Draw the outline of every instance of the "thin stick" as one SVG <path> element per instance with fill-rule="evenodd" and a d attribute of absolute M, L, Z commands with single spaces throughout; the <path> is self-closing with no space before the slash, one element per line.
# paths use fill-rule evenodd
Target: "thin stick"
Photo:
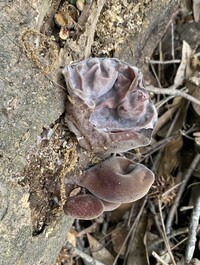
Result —
<path fill-rule="evenodd" d="M 169 235 L 168 236 L 169 239 L 174 238 L 176 236 L 186 234 L 190 231 L 189 230 L 186 226 L 186 228 L 180 228 L 176 230 L 175 230 Z M 163 238 L 158 238 L 160 239 L 157 239 L 150 244 L 148 248 L 148 253 L 151 253 L 154 248 L 155 250 L 155 246 L 160 244 L 163 243 Z"/>
<path fill-rule="evenodd" d="M 170 64 L 179 63 L 182 61 L 180 59 L 177 59 L 173 60 L 164 61 L 152 60 L 147 60 L 147 63 L 156 64 L 163 64 L 161 65 Z"/>
<path fill-rule="evenodd" d="M 159 198 L 158 201 L 158 206 L 160 215 L 161 221 L 163 232 L 163 239 L 166 247 L 168 251 L 170 257 L 173 264 L 176 265 L 176 263 L 173 256 L 170 246 L 168 238 L 167 239 L 166 231 L 163 218 L 161 207 L 161 202 Z"/>
<path fill-rule="evenodd" d="M 155 104 L 157 110 L 170 100 L 174 98 L 174 96 L 169 96 L 164 99 L 160 101 Z M 185 91 L 186 89 L 186 87 L 184 87 L 179 90 L 181 91 Z"/>
<path fill-rule="evenodd" d="M 155 127 L 154 128 L 152 137 L 156 136 L 157 132 L 171 119 L 171 121 L 174 114 L 177 110 L 179 107 L 178 103 L 177 105 L 174 106 L 170 108 L 161 116 L 159 118 Z"/>
<path fill-rule="evenodd" d="M 67 242 L 66 246 L 68 250 L 72 253 L 77 255 L 89 263 L 89 264 L 94 265 L 105 265 L 105 264 L 98 261 L 93 258 L 87 254 L 75 247 L 71 244 L 68 242 Z"/>
<path fill-rule="evenodd" d="M 161 108 L 165 103 L 169 103 L 167 102 L 174 98 L 174 96 L 169 96 L 167 97 L 162 100 L 161 100 L 155 104 L 156 109 L 159 110 L 160 106 Z"/>
<path fill-rule="evenodd" d="M 182 244 L 187 240 L 187 237 L 183 239 L 171 248 L 171 250 L 173 250 Z"/>
<path fill-rule="evenodd" d="M 173 60 L 175 59 L 174 44 L 174 24 L 172 20 L 171 27 L 171 45 L 172 45 L 171 49 L 171 53 Z"/>
<path fill-rule="evenodd" d="M 139 161 L 140 161 L 140 163 L 146 159 L 146 158 L 151 156 L 152 154 L 156 152 L 160 149 L 165 147 L 165 145 L 173 138 L 172 136 L 166 139 L 163 140 L 165 141 L 162 140 L 156 144 L 154 145 L 152 145 L 152 148 L 146 150 L 144 153 L 141 153 L 142 157 Z M 155 148 L 153 148 L 154 147 L 155 145 Z"/>
<path fill-rule="evenodd" d="M 197 154 L 194 158 L 192 162 L 190 167 L 189 168 L 186 172 L 183 179 L 182 184 L 179 189 L 177 193 L 176 197 L 172 206 L 169 213 L 166 223 L 166 230 L 167 234 L 169 234 L 171 229 L 172 222 L 173 220 L 177 209 L 182 195 L 189 179 L 193 171 L 196 167 L 200 160 L 200 154 Z"/>
<path fill-rule="evenodd" d="M 177 243 L 177 244 L 172 247 L 171 250 L 173 250 L 179 246 L 180 245 L 184 243 L 188 238 L 187 236 L 186 238 L 185 238 Z M 166 250 L 164 253 L 161 254 L 164 255 L 168 252 Z"/>
<path fill-rule="evenodd" d="M 170 193 L 175 189 L 179 187 L 182 183 L 183 182 L 181 182 L 177 184 L 165 191 L 161 196 L 161 198 L 163 198 L 167 196 L 168 196 L 169 192 Z"/>
<path fill-rule="evenodd" d="M 200 195 L 199 193 L 196 201 L 194 205 L 194 208 L 192 212 L 189 229 L 189 233 L 187 245 L 186 252 L 185 257 L 186 255 L 186 262 L 189 264 L 193 256 L 195 248 L 195 246 L 197 238 L 196 239 L 198 227 L 200 215 Z"/>
<path fill-rule="evenodd" d="M 175 86 L 172 86 L 168 88 L 159 88 L 152 86 L 147 86 L 146 89 L 147 91 L 152 92 L 156 94 L 164 94 L 176 96 L 180 96 L 198 105 L 200 105 L 200 100 L 199 100 L 188 94 L 184 92 L 177 89 L 176 88 Z"/>
<path fill-rule="evenodd" d="M 161 264 L 166 265 L 167 265 L 169 264 L 162 260 L 162 259 L 154 250 L 152 253 L 152 257 L 153 255 L 155 257 L 157 261 L 161 262 Z"/>
<path fill-rule="evenodd" d="M 157 82 L 159 87 L 162 88 L 159 78 L 157 75 L 157 74 L 153 65 L 151 63 L 150 67 L 151 65 L 151 70 L 152 70 Z"/>
<path fill-rule="evenodd" d="M 180 212 L 184 211 L 193 210 L 194 206 L 183 206 L 185 207 L 181 207 L 179 210 Z"/>
<path fill-rule="evenodd" d="M 153 201 L 149 200 L 148 202 L 149 208 L 153 214 L 153 218 L 155 222 L 157 228 L 160 235 L 161 240 L 163 241 L 162 237 L 161 239 L 162 235 L 162 229 L 160 225 L 160 222 L 159 217 L 157 213 L 155 208 L 155 204 L 151 202 Z"/>
<path fill-rule="evenodd" d="M 156 142 L 152 144 L 148 147 L 147 146 L 143 152 L 141 152 L 142 157 L 143 156 L 147 155 L 152 154 L 152 153 L 156 148 L 156 152 L 158 150 L 160 150 L 158 149 L 164 145 L 166 145 L 169 141 L 175 137 L 174 135 L 172 136 L 171 136 L 167 138 L 165 138 Z"/>

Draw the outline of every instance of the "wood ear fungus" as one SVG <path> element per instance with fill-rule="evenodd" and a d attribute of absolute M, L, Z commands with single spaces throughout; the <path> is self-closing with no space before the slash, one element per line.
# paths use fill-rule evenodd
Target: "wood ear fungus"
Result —
<path fill-rule="evenodd" d="M 109 58 L 91 58 L 87 60 L 72 64 L 64 68 L 63 72 L 66 82 L 70 100 L 67 104 L 66 113 L 66 120 L 71 130 L 77 135 L 80 145 L 88 150 L 98 153 L 105 152 L 105 148 L 108 154 L 115 152 L 124 152 L 137 147 L 147 145 L 150 143 L 152 129 L 157 119 L 157 112 L 145 88 L 142 74 L 138 68 L 129 65 L 117 59 Z"/>
<path fill-rule="evenodd" d="M 78 195 L 71 197 L 68 198 L 63 207 L 65 214 L 69 215 L 75 218 L 85 220 L 92 219 L 96 218 L 102 214 L 104 210 L 104 208 L 103 204 L 100 199 L 97 198 L 97 197 L 90 194 L 84 194 L 82 195 Z"/>
<path fill-rule="evenodd" d="M 94 195 L 104 201 L 112 203 L 126 203 L 135 201 L 143 197 L 149 190 L 151 186 L 154 181 L 154 175 L 149 169 L 142 165 L 132 162 L 132 161 L 122 157 L 112 157 L 88 169 L 84 172 L 82 176 L 75 178 L 75 182 L 79 185 L 86 188 L 88 190 Z"/>
<path fill-rule="evenodd" d="M 132 66 L 117 59 L 109 58 L 91 58 L 86 60 L 66 66 L 63 71 L 66 82 L 69 95 L 66 110 L 66 121 L 71 131 L 75 133 L 80 145 L 88 151 L 97 154 L 102 158 L 108 157 L 113 153 L 125 152 L 135 148 L 150 144 L 152 130 L 157 120 L 157 114 L 156 109 L 145 89 L 143 75 L 137 67 Z M 73 177 L 74 182 L 80 186 L 86 188 L 86 194 L 69 197 L 64 206 L 65 213 L 80 219 L 93 219 L 100 215 L 103 211 L 112 210 L 119 206 L 120 204 L 135 201 L 143 197 L 149 190 L 154 180 L 154 174 L 146 167 L 123 157 L 115 156 L 107 159 L 96 165 L 86 169 L 84 168 L 82 175 Z"/>

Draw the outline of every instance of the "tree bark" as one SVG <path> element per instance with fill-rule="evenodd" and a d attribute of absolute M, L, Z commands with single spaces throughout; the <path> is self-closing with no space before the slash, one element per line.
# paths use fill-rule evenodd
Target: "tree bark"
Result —
<path fill-rule="evenodd" d="M 0 92 L 1 108 L 0 123 L 1 127 L 0 136 L 1 145 L 0 150 L 1 165 L 0 172 L 0 265 L 14 264 L 27 265 L 39 264 L 48 265 L 53 264 L 66 238 L 67 233 L 72 223 L 72 219 L 66 216 L 60 211 L 51 219 L 50 199 L 45 201 L 44 192 L 41 198 L 49 206 L 45 208 L 43 203 L 37 197 L 43 188 L 41 181 L 46 182 L 49 177 L 49 173 L 45 176 L 37 171 L 32 172 L 27 166 L 27 161 L 33 166 L 32 156 L 27 154 L 34 153 L 34 165 L 36 165 L 42 149 L 38 151 L 36 143 L 37 136 L 41 134 L 44 128 L 49 128 L 64 113 L 66 97 L 64 90 L 60 88 L 63 84 L 60 67 L 73 61 L 84 59 L 90 56 L 96 27 L 100 13 L 105 3 L 105 0 L 88 1 L 79 21 L 82 29 L 76 40 L 68 39 L 62 50 L 53 38 L 53 17 L 61 1 L 40 0 L 36 1 L 2 0 L 0 4 L 1 15 L 0 22 L 1 27 L 0 36 Z M 137 66 L 143 65 L 144 57 L 151 55 L 166 27 L 172 14 L 177 8 L 178 0 L 168 0 L 162 1 L 156 0 L 154 1 L 140 1 L 143 8 L 138 10 L 138 16 L 145 17 L 142 22 L 140 31 L 129 31 L 123 42 L 117 45 L 114 54 L 115 56 Z M 33 223 L 37 219 L 32 212 L 38 207 L 40 215 L 42 210 L 47 209 L 48 213 L 48 219 L 46 214 L 41 229 L 35 227 Z M 48 45 L 44 59 L 42 53 L 38 53 L 38 41 Z M 50 176 L 50 182 L 54 182 L 54 178 Z M 33 187 L 30 181 L 35 182 Z M 135 6 L 138 1 L 133 1 Z M 48 188 L 44 191 L 48 193 Z M 40 217 L 36 222 L 40 222 Z"/>

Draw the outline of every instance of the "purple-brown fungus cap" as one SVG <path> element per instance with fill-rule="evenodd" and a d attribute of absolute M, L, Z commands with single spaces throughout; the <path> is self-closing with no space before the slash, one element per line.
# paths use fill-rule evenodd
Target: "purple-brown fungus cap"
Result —
<path fill-rule="evenodd" d="M 100 199 L 97 198 L 97 197 L 90 194 L 82 194 L 84 195 L 79 195 L 73 196 L 68 198 L 63 207 L 64 211 L 66 214 L 78 219 L 80 219 L 87 220 L 96 218 L 102 214 L 104 210 L 104 206 Z"/>
<path fill-rule="evenodd" d="M 92 58 L 87 60 L 72 64 L 64 68 L 63 72 L 67 85 L 69 96 L 69 100 L 66 111 L 66 120 L 70 128 L 76 135 L 79 141 L 80 145 L 87 149 L 96 153 L 103 153 L 123 152 L 141 146 L 150 144 L 151 133 L 157 119 L 157 112 L 149 96 L 145 90 L 143 76 L 138 68 L 129 65 L 117 59 L 107 58 Z"/>
<path fill-rule="evenodd" d="M 132 202 L 138 200 L 147 194 L 154 180 L 154 174 L 147 168 L 141 164 L 135 163 L 130 160 L 126 158 L 120 157 L 112 157 L 88 169 L 80 176 L 75 179 L 75 182 L 79 185 L 86 188 L 88 190 L 94 195 L 100 199 L 106 202 L 115 203 L 123 203 Z"/>

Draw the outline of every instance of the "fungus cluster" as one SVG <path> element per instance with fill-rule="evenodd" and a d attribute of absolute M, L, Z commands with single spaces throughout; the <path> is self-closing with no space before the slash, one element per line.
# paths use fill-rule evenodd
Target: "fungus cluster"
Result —
<path fill-rule="evenodd" d="M 132 162 L 132 161 L 122 157 L 111 157 L 92 167 L 84 171 L 82 175 L 74 178 L 75 183 L 87 189 L 91 194 L 86 194 L 69 197 L 64 206 L 65 213 L 81 219 L 90 219 L 95 218 L 105 211 L 113 210 L 118 207 L 123 203 L 133 202 L 143 197 L 149 190 L 154 180 L 154 174 L 149 169 L 142 165 Z"/>
<path fill-rule="evenodd" d="M 137 200 L 144 196 L 150 188 L 154 180 L 154 176 L 152 172 L 144 166 L 133 162 L 126 158 L 115 156 L 105 159 L 109 156 L 113 153 L 125 152 L 134 148 L 147 145 L 150 143 L 152 131 L 157 119 L 157 112 L 149 96 L 145 90 L 143 77 L 139 69 L 116 59 L 106 58 L 92 58 L 87 60 L 72 64 L 64 68 L 63 72 L 67 84 L 67 88 L 69 95 L 69 99 L 66 110 L 66 121 L 69 127 L 76 135 L 80 145 L 88 151 L 99 155 L 104 158 L 102 162 L 83 171 L 82 175 L 74 177 L 75 183 L 82 187 L 86 188 L 86 194 L 69 197 L 64 206 L 65 213 L 80 219 L 90 219 L 95 218 L 105 211 L 117 208 L 120 204 Z"/>

